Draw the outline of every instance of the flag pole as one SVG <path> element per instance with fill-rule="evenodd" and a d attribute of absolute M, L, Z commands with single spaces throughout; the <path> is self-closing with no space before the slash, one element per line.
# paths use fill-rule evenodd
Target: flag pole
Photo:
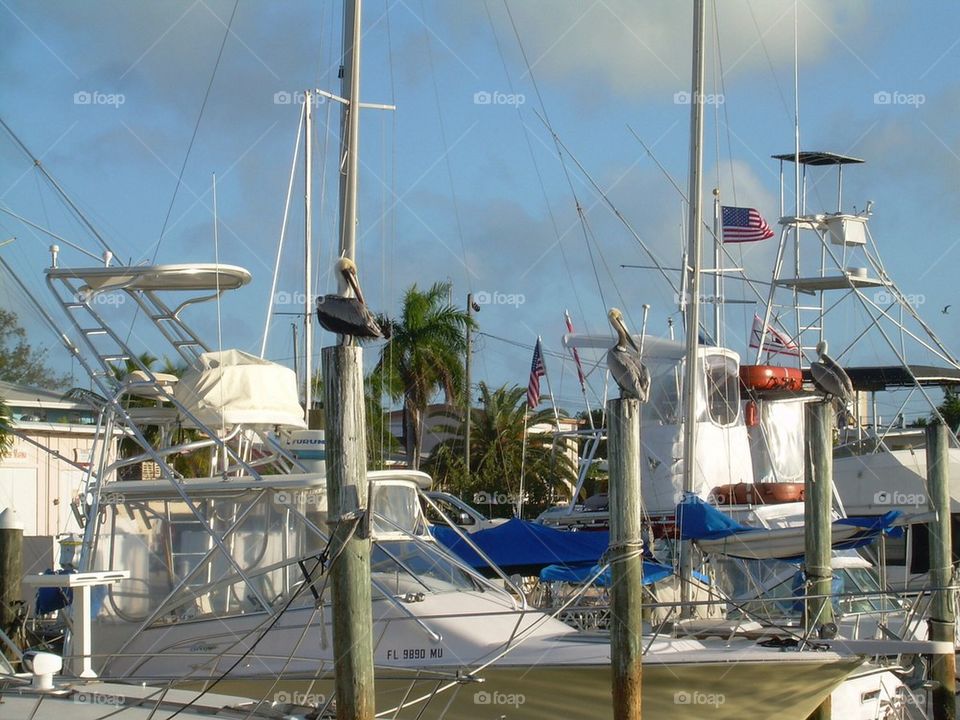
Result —
<path fill-rule="evenodd" d="M 519 485 L 519 492 L 516 505 L 517 509 L 517 518 L 522 520 L 522 514 L 524 498 L 524 475 L 525 457 L 527 442 L 527 423 L 529 412 L 529 407 L 524 407 L 524 417 L 522 443 L 520 474 Z"/>

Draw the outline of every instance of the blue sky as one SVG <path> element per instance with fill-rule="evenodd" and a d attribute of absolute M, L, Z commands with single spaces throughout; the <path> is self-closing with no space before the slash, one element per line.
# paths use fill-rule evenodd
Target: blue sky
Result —
<path fill-rule="evenodd" d="M 689 88 L 691 2 L 466 0 L 462 2 L 366 0 L 362 96 L 366 102 L 396 103 L 397 111 L 363 111 L 359 265 L 368 300 L 377 310 L 394 311 L 406 286 L 450 278 L 459 304 L 470 290 L 503 301 L 482 307 L 478 342 L 474 377 L 493 383 L 526 383 L 532 342 L 542 334 L 555 393 L 569 410 L 583 404 L 571 365 L 559 357 L 565 307 L 580 330 L 605 331 L 605 307 L 618 304 L 637 328 L 642 303 L 652 304 L 649 331 L 663 336 L 676 309 L 670 287 L 650 271 L 622 269 L 621 264 L 650 264 L 642 250 L 568 156 L 561 166 L 542 115 L 664 265 L 677 267 L 682 241 L 682 199 L 627 128 L 631 127 L 685 192 L 690 108 L 676 99 Z M 255 281 L 223 302 L 223 344 L 258 352 L 298 119 L 298 107 L 285 96 L 310 86 L 335 91 L 341 22 L 338 2 L 239 3 L 172 209 L 171 199 L 234 2 L 1 2 L 4 39 L 0 52 L 0 114 L 65 188 L 125 261 L 213 261 L 211 174 L 218 174 L 220 260 L 249 268 Z M 960 240 L 955 194 L 960 178 L 957 65 L 960 54 L 960 8 L 951 2 L 730 0 L 708 10 L 708 92 L 724 99 L 706 107 L 705 193 L 717 185 L 726 203 L 758 207 L 773 225 L 778 215 L 777 165 L 768 156 L 793 149 L 793 12 L 798 14 L 801 146 L 859 156 L 869 162 L 846 173 L 845 208 L 875 203 L 870 225 L 888 270 L 950 349 L 960 341 L 954 318 L 939 309 L 959 299 L 954 286 Z M 66 211 L 8 136 L 0 138 L 0 201 L 4 207 L 93 250 L 94 240 Z M 337 107 L 319 105 L 316 178 L 315 227 L 321 292 L 333 288 L 328 272 L 335 248 Z M 42 277 L 50 239 L 2 214 L 0 234 L 18 239 L 0 252 L 45 299 Z M 299 170 L 278 289 L 292 296 L 302 288 L 302 194 Z M 5 277 L 0 283 L 0 303 L 21 313 L 36 345 L 49 345 L 52 362 L 69 368 L 69 361 Z M 293 356 L 289 316 L 274 317 L 267 355 L 285 363 Z M 742 353 L 754 307 L 729 305 L 727 342 Z M 775 242 L 744 248 L 743 265 L 758 279 L 769 276 Z M 833 180 L 811 176 L 808 207 L 833 210 Z M 831 340 L 856 331 L 858 313 L 839 309 L 831 319 Z M 849 359 L 867 362 L 884 344 L 876 338 L 862 343 Z M 170 354 L 141 323 L 133 335 L 156 354 Z M 198 314 L 198 326 L 215 338 L 213 306 Z M 585 211 L 586 227 L 578 222 L 571 186 Z M 115 309 L 117 324 L 130 323 L 129 307 Z M 64 249 L 64 263 L 80 264 L 82 258 Z"/>

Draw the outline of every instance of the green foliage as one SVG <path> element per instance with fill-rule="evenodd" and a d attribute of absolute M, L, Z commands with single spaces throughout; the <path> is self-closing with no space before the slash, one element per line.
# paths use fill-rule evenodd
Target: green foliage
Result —
<path fill-rule="evenodd" d="M 956 432 L 960 426 L 960 395 L 955 387 L 944 387 L 944 400 L 937 408 L 939 412 L 943 417 L 948 427 Z"/>
<path fill-rule="evenodd" d="M 0 380 L 50 389 L 62 388 L 69 383 L 68 375 L 58 373 L 48 367 L 44 361 L 44 351 L 35 349 L 26 341 L 26 332 L 19 322 L 18 316 L 12 312 L 0 308 Z"/>
<path fill-rule="evenodd" d="M 13 442 L 13 436 L 9 433 L 10 425 L 10 412 L 8 407 L 2 398 L 0 398 L 0 460 L 9 452 Z"/>
<path fill-rule="evenodd" d="M 462 392 L 465 372 L 466 330 L 472 321 L 468 314 L 449 302 L 451 287 L 450 282 L 437 282 L 425 291 L 413 285 L 405 292 L 399 318 L 379 317 L 378 322 L 388 333 L 389 339 L 382 348 L 375 372 L 380 386 L 387 395 L 396 401 L 402 400 L 404 411 L 403 433 L 409 465 L 415 469 L 419 469 L 422 446 L 423 417 L 430 400 L 437 392 L 442 391 L 447 402 L 455 402 Z"/>
<path fill-rule="evenodd" d="M 401 448 L 400 444 L 390 431 L 389 422 L 389 417 L 381 401 L 382 395 L 382 383 L 374 372 L 366 380 L 364 384 L 366 428 L 366 445 L 368 464 L 368 469 L 375 470 L 386 469 L 386 461 L 390 455 L 399 452 Z"/>
<path fill-rule="evenodd" d="M 490 497 L 518 497 L 520 490 L 521 465 L 524 482 L 525 507 L 532 516 L 561 496 L 569 497 L 570 487 L 576 480 L 576 467 L 571 458 L 554 446 L 551 436 L 539 433 L 527 433 L 526 448 L 524 442 L 525 416 L 527 412 L 525 387 L 505 385 L 493 390 L 482 381 L 479 385 L 480 408 L 471 408 L 471 474 L 467 476 L 463 458 L 464 423 L 458 416 L 448 415 L 449 423 L 438 425 L 437 430 L 452 436 L 437 446 L 428 463 L 429 470 L 441 486 L 458 492 L 470 502 L 477 493 L 485 493 Z M 526 428 L 542 424 L 554 425 L 554 418 L 552 410 L 542 410 L 526 416 Z M 511 505 L 493 504 L 481 507 L 486 514 L 509 515 L 514 511 Z"/>

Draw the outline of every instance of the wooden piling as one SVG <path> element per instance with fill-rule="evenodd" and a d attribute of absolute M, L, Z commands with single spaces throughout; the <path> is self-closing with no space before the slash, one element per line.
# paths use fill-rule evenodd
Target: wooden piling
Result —
<path fill-rule="evenodd" d="M 640 460 L 640 402 L 629 397 L 608 401 L 609 443 L 609 486 L 611 582 L 610 625 L 613 714 L 615 720 L 641 720 L 642 656 L 642 555 Z"/>
<path fill-rule="evenodd" d="M 23 525 L 18 521 L 12 508 L 6 508 L 0 514 L 0 628 L 9 635 L 17 620 L 21 596 Z"/>
<path fill-rule="evenodd" d="M 951 588 L 953 575 L 952 566 L 951 507 L 948 451 L 949 447 L 948 429 L 942 422 L 935 422 L 926 428 L 926 447 L 927 481 L 930 505 L 934 512 L 934 519 L 930 526 L 930 585 L 933 589 L 928 621 L 930 640 L 948 642 L 953 646 L 955 627 L 955 591 Z M 931 667 L 931 677 L 936 683 L 933 692 L 934 720 L 954 720 L 956 716 L 956 655 L 951 653 L 933 656 Z"/>
<path fill-rule="evenodd" d="M 816 640 L 820 628 L 834 620 L 831 598 L 832 572 L 831 562 L 833 441 L 835 413 L 832 403 L 824 401 L 807 403 L 805 410 L 805 495 L 804 506 L 805 528 L 805 552 L 804 569 L 806 576 L 806 595 L 804 621 L 806 634 Z M 828 720 L 832 717 L 831 699 L 829 695 L 810 716 L 810 720 Z"/>
<path fill-rule="evenodd" d="M 334 534 L 330 554 L 333 559 L 329 572 L 332 596 L 334 668 L 337 720 L 374 720 L 375 707 L 370 562 L 371 543 L 367 518 L 354 519 L 364 514 L 369 502 L 366 469 L 365 423 L 363 393 L 362 352 L 358 346 L 339 345 L 322 349 L 326 421 L 326 458 L 328 521 Z"/>

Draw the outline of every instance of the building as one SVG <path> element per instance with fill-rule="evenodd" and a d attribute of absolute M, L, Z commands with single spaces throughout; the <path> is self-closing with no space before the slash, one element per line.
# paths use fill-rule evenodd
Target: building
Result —
<path fill-rule="evenodd" d="M 79 522 L 71 503 L 82 491 L 86 468 L 90 461 L 95 439 L 97 414 L 90 405 L 48 390 L 0 381 L 0 396 L 10 409 L 12 427 L 19 435 L 14 436 L 11 449 L 0 461 L 0 509 L 12 507 L 23 525 L 25 536 L 56 536 L 80 531 Z M 112 458 L 116 456 L 116 442 L 110 451 Z"/>

